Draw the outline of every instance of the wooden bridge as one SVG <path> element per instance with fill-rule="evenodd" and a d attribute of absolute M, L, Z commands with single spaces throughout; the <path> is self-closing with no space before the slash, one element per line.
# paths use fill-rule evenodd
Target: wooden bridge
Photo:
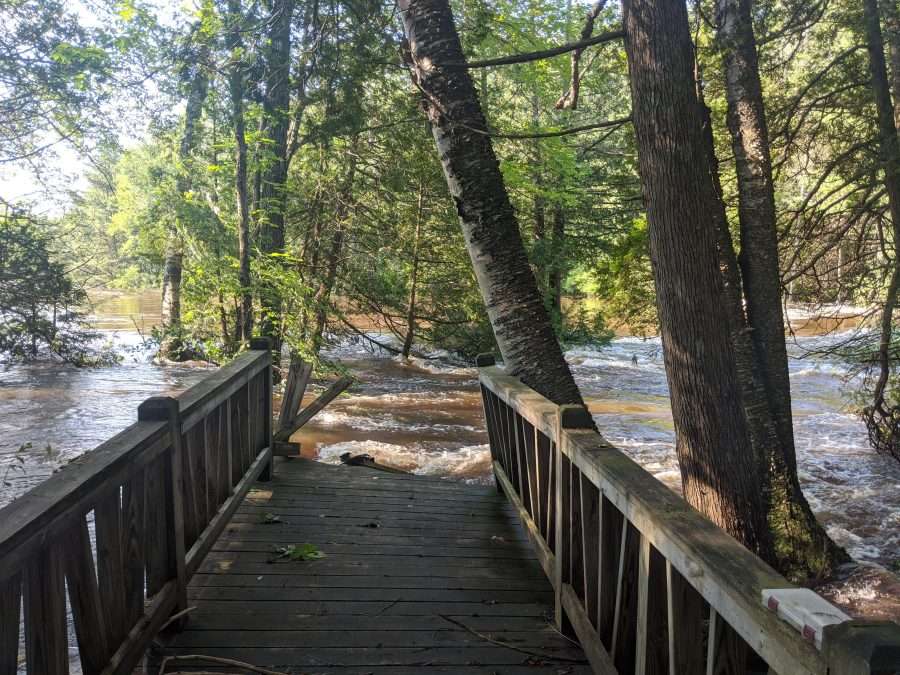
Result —
<path fill-rule="evenodd" d="M 446 674 L 603 673 L 667 675 L 777 673 L 781 675 L 893 675 L 900 672 L 900 629 L 896 624 L 849 622 L 814 593 L 796 588 L 698 514 L 590 428 L 585 409 L 555 406 L 483 358 L 478 364 L 497 489 L 291 458 L 273 466 L 272 379 L 268 345 L 255 343 L 254 348 L 177 398 L 151 398 L 139 407 L 137 422 L 0 511 L 0 675 L 45 675 L 150 672 Z"/>

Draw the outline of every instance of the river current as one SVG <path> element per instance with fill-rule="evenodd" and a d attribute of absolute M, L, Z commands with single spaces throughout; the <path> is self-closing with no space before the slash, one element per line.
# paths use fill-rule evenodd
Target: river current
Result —
<path fill-rule="evenodd" d="M 490 464 L 475 370 L 444 352 L 429 352 L 405 364 L 360 338 L 331 345 L 327 356 L 341 362 L 359 380 L 348 393 L 335 401 L 297 435 L 305 455 L 336 463 L 343 452 L 367 452 L 380 461 L 418 473 L 476 482 L 490 482 Z M 59 466 L 105 440 L 135 420 L 137 404 L 151 395 L 177 393 L 203 377 L 210 367 L 155 365 L 139 334 L 154 320 L 155 299 L 149 297 L 107 302 L 98 309 L 96 324 L 106 339 L 127 352 L 120 366 L 83 370 L 56 364 L 0 365 L 0 505 L 5 504 L 51 474 Z M 789 344 L 791 381 L 800 479 L 808 500 L 833 537 L 859 561 L 890 570 L 900 569 L 900 464 L 875 453 L 868 446 L 864 427 L 853 411 L 853 393 L 860 383 L 850 376 L 850 367 L 837 359 L 808 355 L 809 350 L 837 340 L 836 336 L 794 338 Z M 674 434 L 659 340 L 618 337 L 607 346 L 570 348 L 565 355 L 602 433 L 672 489 L 679 490 L 680 479 L 674 453 Z M 892 582 L 866 574 L 830 591 L 829 596 L 846 606 L 880 605 L 887 596 L 896 605 L 900 589 Z"/>

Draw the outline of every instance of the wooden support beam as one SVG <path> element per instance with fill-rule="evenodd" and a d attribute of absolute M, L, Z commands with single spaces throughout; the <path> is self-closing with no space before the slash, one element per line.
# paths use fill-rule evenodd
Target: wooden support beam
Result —
<path fill-rule="evenodd" d="M 337 380 L 314 401 L 297 415 L 286 428 L 280 429 L 274 436 L 274 441 L 288 441 L 292 435 L 323 409 L 335 398 L 350 386 L 353 382 L 353 378 L 345 376 Z"/>

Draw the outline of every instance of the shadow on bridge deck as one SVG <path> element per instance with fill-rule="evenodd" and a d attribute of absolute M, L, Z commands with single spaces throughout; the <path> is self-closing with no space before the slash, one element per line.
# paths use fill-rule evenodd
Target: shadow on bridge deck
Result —
<path fill-rule="evenodd" d="M 166 656 L 193 654 L 238 660 L 281 672 L 397 674 L 426 673 L 571 674 L 591 672 L 580 649 L 552 628 L 554 595 L 510 503 L 492 487 L 466 485 L 432 478 L 390 474 L 362 467 L 333 466 L 297 459 L 279 462 L 271 482 L 257 484 L 247 496 L 190 583 L 187 604 L 193 608 L 186 628 L 154 655 L 157 662 Z M 275 547 L 309 543 L 326 555 L 312 562 L 276 560 Z M 198 661 L 191 664 L 168 662 L 166 672 L 194 668 L 213 670 L 217 664 Z M 266 524 L 268 513 L 281 522 Z"/>

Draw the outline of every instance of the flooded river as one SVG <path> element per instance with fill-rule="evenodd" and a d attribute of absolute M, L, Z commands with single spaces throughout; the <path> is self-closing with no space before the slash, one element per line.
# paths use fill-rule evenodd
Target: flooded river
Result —
<path fill-rule="evenodd" d="M 0 366 L 0 504 L 6 503 L 49 475 L 56 467 L 110 437 L 135 419 L 137 405 L 149 395 L 177 393 L 205 375 L 204 367 L 154 366 L 140 338 L 158 318 L 155 295 L 102 301 L 95 309 L 97 326 L 111 342 L 128 351 L 122 365 L 100 369 L 78 369 L 52 364 Z M 368 452 L 379 460 L 415 472 L 481 482 L 490 480 L 490 467 L 475 371 L 439 352 L 403 365 L 388 353 L 373 353 L 366 341 L 346 341 L 330 348 L 329 357 L 340 360 L 359 380 L 350 393 L 335 401 L 297 436 L 305 454 L 336 463 L 341 452 Z M 800 476 L 807 497 L 832 536 L 858 560 L 896 570 L 900 564 L 900 465 L 869 450 L 863 425 L 852 412 L 852 395 L 859 383 L 848 377 L 848 367 L 837 360 L 806 356 L 805 351 L 834 337 L 799 337 L 791 346 L 791 375 Z M 604 348 L 575 348 L 566 354 L 602 433 L 665 483 L 678 490 L 679 476 L 674 454 L 672 421 L 659 341 L 623 337 Z M 900 590 L 866 575 L 829 593 L 844 606 L 881 602 L 887 592 L 900 596 Z"/>

